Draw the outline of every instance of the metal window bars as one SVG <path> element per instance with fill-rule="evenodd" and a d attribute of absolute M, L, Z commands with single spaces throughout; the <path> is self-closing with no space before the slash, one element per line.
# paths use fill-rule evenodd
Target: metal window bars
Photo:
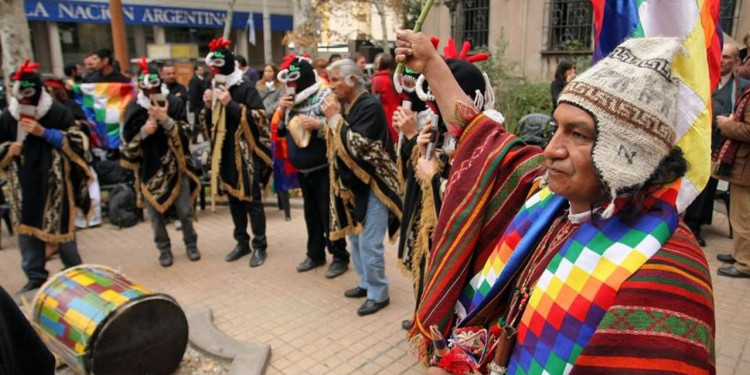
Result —
<path fill-rule="evenodd" d="M 547 0 L 545 4 L 546 13 L 548 16 L 545 20 L 545 32 L 546 40 L 544 44 L 545 51 L 550 52 L 564 52 L 591 51 L 593 48 L 593 32 L 594 28 L 593 15 L 593 8 L 590 0 Z"/>

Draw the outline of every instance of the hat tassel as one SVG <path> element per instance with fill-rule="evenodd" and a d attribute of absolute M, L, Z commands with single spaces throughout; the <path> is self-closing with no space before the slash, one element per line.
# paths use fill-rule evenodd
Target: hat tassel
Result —
<path fill-rule="evenodd" d="M 606 209 L 602 212 L 601 217 L 602 218 L 606 220 L 612 217 L 614 213 L 616 205 L 615 206 L 615 201 L 617 197 L 617 193 L 614 189 L 610 192 L 612 197 L 610 202 Z"/>

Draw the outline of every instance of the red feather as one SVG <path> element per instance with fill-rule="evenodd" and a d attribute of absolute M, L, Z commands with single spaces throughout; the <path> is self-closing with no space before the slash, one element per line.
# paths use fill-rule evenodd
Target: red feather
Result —
<path fill-rule="evenodd" d="M 232 44 L 231 40 L 222 38 L 217 38 L 212 40 L 209 44 L 209 48 L 212 52 L 220 48 L 224 47 L 228 47 Z"/>
<path fill-rule="evenodd" d="M 430 39 L 433 46 L 437 51 L 439 45 L 440 39 L 437 37 L 431 37 Z"/>
<path fill-rule="evenodd" d="M 446 46 L 445 46 L 443 51 L 445 60 L 446 59 L 450 59 L 455 58 L 457 57 L 456 53 L 456 49 L 455 42 L 452 38 L 449 38 Z"/>
<path fill-rule="evenodd" d="M 24 62 L 19 68 L 16 73 L 12 78 L 14 80 L 20 80 L 22 75 L 25 73 L 35 73 L 37 68 L 41 65 L 38 63 L 30 63 L 30 59 L 27 58 Z"/>
<path fill-rule="evenodd" d="M 141 69 L 142 74 L 148 74 L 148 64 L 146 56 L 143 56 L 139 61 L 138 59 L 138 64 Z"/>
<path fill-rule="evenodd" d="M 459 55 L 459 58 L 462 59 L 466 59 L 466 58 L 471 47 L 471 43 L 468 40 L 463 43 L 462 49 Z"/>
<path fill-rule="evenodd" d="M 289 55 L 284 57 L 282 61 L 282 63 L 279 67 L 280 70 L 283 70 L 288 69 L 288 68 L 297 56 L 297 55 L 293 53 Z"/>
<path fill-rule="evenodd" d="M 489 60 L 490 56 L 488 53 L 480 53 L 466 58 L 466 61 L 473 63 L 474 63 L 482 61 Z"/>

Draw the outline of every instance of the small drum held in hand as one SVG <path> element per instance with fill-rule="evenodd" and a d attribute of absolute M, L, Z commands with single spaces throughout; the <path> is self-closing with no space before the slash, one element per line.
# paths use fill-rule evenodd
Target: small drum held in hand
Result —
<path fill-rule="evenodd" d="M 102 375 L 115 374 L 141 374 L 164 375 L 173 373 L 177 368 L 184 354 L 188 338 L 188 325 L 183 311 L 173 298 L 163 294 L 153 293 L 108 267 L 92 265 L 82 265 L 61 272 L 48 281 L 38 292 L 33 303 L 33 322 L 43 340 L 51 350 L 78 373 Z"/>

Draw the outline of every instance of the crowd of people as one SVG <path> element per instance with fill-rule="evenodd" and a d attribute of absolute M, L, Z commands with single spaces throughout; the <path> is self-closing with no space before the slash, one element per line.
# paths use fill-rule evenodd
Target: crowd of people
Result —
<path fill-rule="evenodd" d="M 473 63 L 490 58 L 487 54 L 468 55 L 470 44 L 458 49 L 451 40 L 440 56 L 436 40 L 407 30 L 398 32 L 395 53 L 376 56 L 374 75 L 367 75 L 364 55 L 325 60 L 289 54 L 280 65 L 266 64 L 260 74 L 234 53 L 230 40 L 215 39 L 187 88 L 176 82 L 174 65 L 153 66 L 144 58 L 132 80 L 138 93 L 126 110 L 118 156 L 122 166 L 133 171 L 135 188 L 148 213 L 162 267 L 173 263 L 172 247 L 165 228 L 170 215 L 180 222 L 186 251 L 191 262 L 201 259 L 191 212 L 205 180 L 213 201 L 219 194 L 227 197 L 236 245 L 224 258 L 230 263 L 250 254 L 250 267 L 262 266 L 268 256 L 263 191 L 270 180 L 289 219 L 288 189 L 301 189 L 307 235 L 306 254 L 296 270 L 302 273 L 327 264 L 326 248 L 332 259 L 324 276 L 332 279 L 346 272 L 351 262 L 359 277 L 357 285 L 343 292 L 346 298 L 364 298 L 357 315 L 374 314 L 389 305 L 389 283 L 385 273 L 384 239 L 398 240 L 398 263 L 412 276 L 416 303 L 413 316 L 401 323 L 429 374 L 512 373 L 586 374 L 613 371 L 715 373 L 713 295 L 700 227 L 710 215 L 717 180 L 728 180 L 732 196 L 730 219 L 734 232 L 735 253 L 718 255 L 728 265 L 717 270 L 721 276 L 750 278 L 750 179 L 750 87 L 741 77 L 749 73 L 750 61 L 735 45 L 724 45 L 720 83 L 714 94 L 713 180 L 683 216 L 677 209 L 676 199 L 681 179 L 691 167 L 676 140 L 679 87 L 670 64 L 681 48 L 679 41 L 667 38 L 630 39 L 585 72 L 576 72 L 575 62 L 563 60 L 551 86 L 556 129 L 545 149 L 527 144 L 506 131 L 488 75 Z M 69 95 L 49 95 L 35 65 L 27 61 L 14 76 L 14 97 L 0 119 L 0 167 L 5 167 L 19 220 L 18 230 L 24 270 L 29 281 L 21 291 L 36 289 L 48 278 L 44 267 L 46 243 L 55 243 L 66 268 L 82 263 L 75 244 L 74 209 L 90 212 L 91 201 L 86 184 L 93 176 L 87 162 L 87 129 Z M 85 58 L 86 75 L 76 64 L 66 68 L 67 81 L 54 87 L 70 91 L 72 82 L 132 82 L 121 73 L 106 49 Z M 201 140 L 211 144 L 203 178 L 189 146 Z M 395 72 L 396 61 L 406 64 L 403 71 Z"/>

